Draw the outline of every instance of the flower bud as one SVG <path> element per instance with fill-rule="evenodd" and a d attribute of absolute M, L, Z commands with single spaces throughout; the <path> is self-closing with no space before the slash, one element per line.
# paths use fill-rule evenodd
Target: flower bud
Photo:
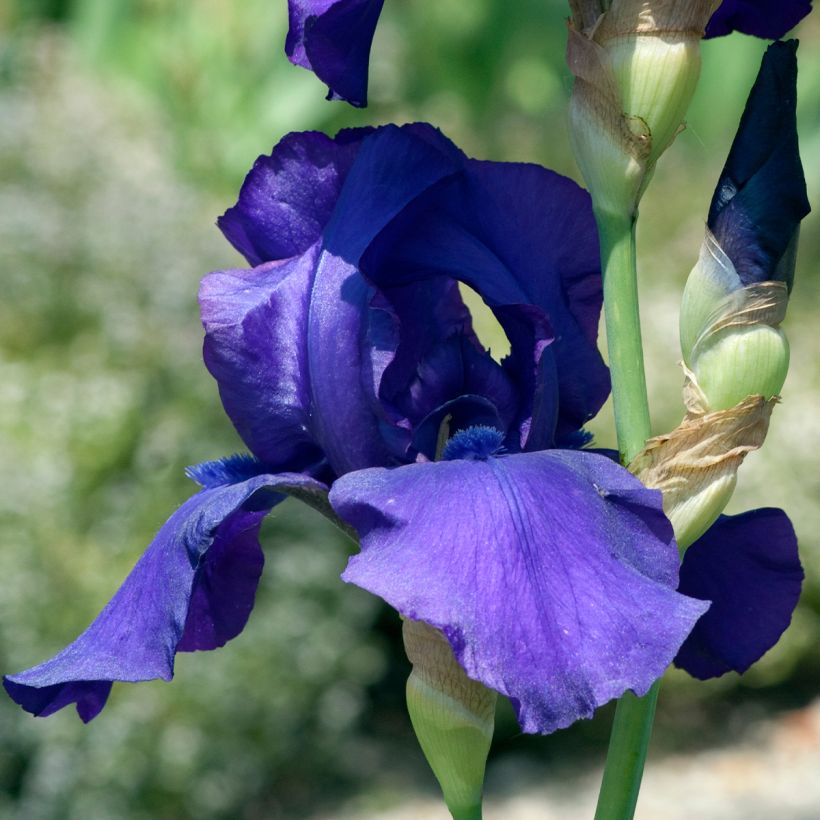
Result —
<path fill-rule="evenodd" d="M 403 623 L 403 636 L 407 655 L 414 667 L 407 681 L 407 705 L 413 727 L 426 758 L 439 782 L 448 808 L 455 819 L 480 818 L 485 767 L 493 733 L 497 693 L 468 677 L 456 660 L 448 641 L 440 631 L 423 622 L 405 619 Z"/>
<path fill-rule="evenodd" d="M 785 316 L 788 300 L 788 291 L 785 282 L 771 281 L 742 285 L 731 261 L 708 232 L 704 250 L 686 285 L 681 311 L 681 345 L 685 363 L 690 370 L 690 380 L 701 390 L 706 410 L 725 410 L 735 406 L 749 396 L 761 394 L 766 400 L 778 395 L 785 381 L 789 363 L 789 347 L 785 334 L 778 328 Z"/>
<path fill-rule="evenodd" d="M 712 525 L 724 508 L 735 487 L 737 470 L 747 454 L 759 448 L 765 440 L 772 412 L 785 379 L 789 361 L 789 347 L 780 325 L 784 318 L 792 285 L 799 223 L 809 210 L 796 133 L 796 41 L 775 43 L 767 50 L 710 207 L 705 240 L 685 288 L 680 319 L 680 334 L 686 377 L 683 395 L 688 414 L 672 433 L 651 439 L 629 467 L 648 486 L 663 491 L 664 512 L 671 521 L 680 547 L 686 549 Z"/>
<path fill-rule="evenodd" d="M 570 130 L 573 150 L 598 212 L 633 216 L 659 156 L 668 148 L 681 128 L 700 74 L 700 39 L 717 1 L 713 0 L 613 0 L 605 10 L 602 0 L 571 0 L 572 15 L 566 61 L 576 79 L 570 106 Z"/>
<path fill-rule="evenodd" d="M 789 362 L 789 344 L 779 326 L 784 319 L 793 280 L 799 223 L 809 210 L 796 133 L 796 41 L 771 45 L 765 55 L 710 208 L 706 237 L 698 261 L 685 286 L 680 319 L 681 348 L 691 379 L 701 393 L 707 411 L 725 410 L 756 394 L 767 400 L 779 394 L 785 380 Z"/>

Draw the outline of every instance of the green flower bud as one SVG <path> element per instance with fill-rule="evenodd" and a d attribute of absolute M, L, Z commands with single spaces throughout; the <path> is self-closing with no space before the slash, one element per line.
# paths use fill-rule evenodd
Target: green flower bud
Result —
<path fill-rule="evenodd" d="M 714 410 L 724 410 L 733 407 L 750 395 L 760 395 L 767 399 L 778 396 L 786 379 L 789 363 L 789 347 L 785 334 L 780 330 L 763 324 L 747 327 L 729 328 L 715 334 L 699 354 L 694 365 L 694 373 L 701 390 L 708 399 L 710 407 Z"/>
<path fill-rule="evenodd" d="M 441 787 L 446 804 L 455 820 L 475 820 L 480 817 L 485 767 L 493 733 L 497 693 L 469 678 L 455 659 L 449 643 L 440 631 L 423 622 L 404 619 L 403 636 L 407 655 L 414 668 L 407 682 L 407 705 L 413 727 L 422 749 Z"/>
<path fill-rule="evenodd" d="M 758 395 L 768 400 L 778 395 L 784 384 L 789 364 L 789 347 L 785 334 L 778 328 L 785 315 L 788 302 L 787 284 L 782 281 L 766 281 L 743 285 L 732 263 L 708 231 L 700 257 L 687 282 L 682 303 L 680 322 L 681 345 L 685 363 L 690 371 L 690 379 L 700 390 L 706 411 L 726 410 L 735 406 L 748 397 Z"/>
<path fill-rule="evenodd" d="M 714 0 L 614 0 L 606 4 L 600 0 L 571 0 L 572 16 L 566 60 L 576 79 L 570 106 L 570 130 L 574 153 L 598 212 L 633 216 L 659 156 L 668 148 L 681 128 L 700 74 L 700 40 L 709 17 L 718 3 Z"/>

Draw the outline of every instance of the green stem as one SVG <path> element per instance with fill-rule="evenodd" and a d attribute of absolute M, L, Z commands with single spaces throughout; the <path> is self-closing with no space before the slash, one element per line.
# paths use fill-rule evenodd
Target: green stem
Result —
<path fill-rule="evenodd" d="M 604 294 L 604 306 L 617 440 L 623 463 L 628 464 L 642 449 L 651 431 L 645 375 L 639 313 L 636 266 L 635 220 L 598 213 L 597 218 L 600 236 Z"/>
<path fill-rule="evenodd" d="M 638 698 L 628 691 L 618 702 L 612 729 L 605 768 L 594 820 L 632 820 L 635 811 L 651 734 L 660 685 L 659 679 L 644 697 Z"/>
<path fill-rule="evenodd" d="M 642 449 L 651 432 L 640 325 L 636 268 L 635 219 L 597 213 L 604 280 L 604 305 L 617 439 L 622 462 L 627 465 Z M 639 698 L 628 692 L 618 701 L 596 813 L 595 820 L 632 820 L 635 810 L 651 733 L 660 684 L 658 680 L 645 697 Z"/>

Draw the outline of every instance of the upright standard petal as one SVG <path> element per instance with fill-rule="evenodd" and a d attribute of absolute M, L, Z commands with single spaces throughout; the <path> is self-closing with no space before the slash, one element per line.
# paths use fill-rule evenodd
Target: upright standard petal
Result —
<path fill-rule="evenodd" d="M 600 455 L 551 451 L 489 458 L 485 449 L 470 459 L 409 465 L 391 470 L 375 469 L 349 474 L 336 481 L 329 497 L 338 514 L 358 531 L 363 551 L 351 559 L 342 578 L 379 595 L 406 616 L 443 630 L 467 675 L 510 697 L 525 732 L 549 732 L 591 715 L 595 708 L 629 689 L 642 695 L 661 674 L 707 605 L 677 594 L 677 553 L 671 529 L 661 510 L 660 494 L 647 490 L 624 470 Z"/>
<path fill-rule="evenodd" d="M 311 231 L 302 232 L 301 212 L 282 209 L 282 219 L 270 217 L 265 202 L 278 202 L 278 174 L 255 175 L 251 194 L 234 209 L 241 222 L 244 237 L 265 237 L 272 224 L 283 236 L 282 243 L 298 236 L 297 248 L 318 229 L 322 236 L 298 257 L 246 271 L 222 271 L 206 276 L 199 296 L 206 333 L 205 362 L 217 380 L 226 410 L 252 452 L 267 463 L 307 465 L 323 454 L 337 474 L 360 468 L 395 463 L 396 457 L 379 432 L 384 417 L 375 395 L 370 352 L 364 346 L 375 289 L 359 272 L 358 259 L 375 236 L 421 194 L 457 170 L 461 155 L 429 126 L 387 126 L 362 139 L 350 168 L 341 173 L 342 161 L 336 162 L 321 196 L 340 188 L 330 216 L 321 208 L 311 211 Z M 259 238 L 252 251 L 257 257 L 274 249 L 275 237 L 263 245 Z M 289 150 L 304 158 L 305 151 L 295 151 L 299 138 L 294 136 Z M 315 174 L 304 171 L 308 184 Z M 288 188 L 296 184 L 288 178 L 283 185 Z M 341 137 L 340 153 L 348 143 Z M 313 135 L 307 135 L 307 144 L 313 145 Z"/>
<path fill-rule="evenodd" d="M 679 592 L 694 598 L 711 601 L 711 608 L 698 622 L 675 659 L 675 664 L 698 679 L 708 679 L 732 671 L 742 673 L 774 646 L 791 621 L 792 613 L 799 599 L 804 574 L 799 560 L 797 539 L 789 519 L 781 509 L 764 508 L 733 516 L 722 516 L 685 554 L 680 574 Z"/>
<path fill-rule="evenodd" d="M 810 211 L 802 165 L 799 153 L 796 118 L 797 41 L 773 43 L 765 53 L 759 73 L 750 94 L 734 141 L 713 197 L 708 217 L 708 225 L 723 251 L 731 260 L 743 285 L 784 278 L 790 289 L 794 260 L 787 257 L 800 222 Z"/>
<path fill-rule="evenodd" d="M 288 0 L 289 28 L 285 48 L 286 53 L 291 62 L 313 71 L 329 88 L 328 99 L 345 100 L 355 106 L 362 107 L 367 104 L 367 94 L 369 59 L 372 41 L 384 0 Z"/>
<path fill-rule="evenodd" d="M 293 133 L 286 135 L 269 154 L 258 157 L 242 186 L 237 203 L 218 219 L 218 225 L 228 240 L 253 266 L 302 254 L 319 240 L 334 208 L 345 178 L 355 158 L 361 139 L 369 129 L 343 130 L 334 139 L 318 132 Z"/>
<path fill-rule="evenodd" d="M 705 39 L 727 35 L 736 31 L 766 39 L 778 39 L 789 31 L 812 10 L 812 0 L 723 0 L 707 24 Z"/>
<path fill-rule="evenodd" d="M 362 259 L 362 270 L 378 287 L 386 289 L 428 276 L 446 276 L 463 281 L 482 295 L 515 344 L 507 368 L 521 376 L 533 368 L 533 344 L 538 334 L 522 332 L 506 308 L 523 305 L 542 311 L 556 338 L 544 354 L 555 362 L 549 369 L 559 384 L 557 439 L 576 431 L 599 410 L 609 392 L 609 378 L 596 344 L 598 320 L 602 301 L 597 235 L 588 194 L 564 177 L 534 165 L 466 160 L 462 170 L 418 199 L 375 240 Z"/>
<path fill-rule="evenodd" d="M 26 710 L 37 716 L 47 716 L 74 702 L 83 722 L 93 719 L 105 705 L 113 681 L 132 682 L 173 678 L 175 652 L 217 648 L 241 632 L 252 608 L 264 558 L 256 536 L 263 517 L 292 488 L 321 491 L 326 487 L 303 474 L 259 474 L 247 478 L 247 462 L 239 464 L 239 473 L 229 464 L 223 475 L 239 482 L 206 487 L 183 504 L 167 521 L 111 601 L 82 635 L 51 659 L 27 671 L 4 678 L 4 686 L 12 698 Z"/>
<path fill-rule="evenodd" d="M 338 474 L 365 467 L 396 463 L 378 429 L 382 418 L 373 390 L 369 355 L 364 349 L 370 306 L 376 293 L 371 283 L 361 275 L 359 261 L 363 252 L 380 232 L 421 195 L 457 171 L 457 163 L 442 147 L 433 128 L 386 126 L 364 140 L 343 187 L 337 205 L 325 231 L 311 296 L 308 331 L 308 351 L 314 429 L 330 464 Z"/>

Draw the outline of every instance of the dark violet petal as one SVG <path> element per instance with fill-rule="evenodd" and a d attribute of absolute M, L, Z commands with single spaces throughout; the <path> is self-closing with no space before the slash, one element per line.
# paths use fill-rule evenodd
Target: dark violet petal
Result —
<path fill-rule="evenodd" d="M 3 680 L 4 687 L 11 698 L 25 710 L 38 717 L 48 717 L 63 708 L 74 703 L 79 717 L 86 723 L 93 719 L 104 708 L 113 684 L 107 681 L 86 681 L 38 687 L 15 683 L 8 675 Z"/>
<path fill-rule="evenodd" d="M 470 161 L 464 161 L 463 171 L 421 197 L 375 240 L 362 260 L 362 272 L 384 290 L 428 276 L 446 276 L 461 280 L 479 292 L 504 325 L 501 308 L 524 304 L 541 311 L 556 337 L 549 354 L 554 358 L 559 387 L 558 435 L 577 430 L 599 410 L 609 391 L 608 375 L 596 345 L 597 327 L 602 299 L 597 234 L 588 194 L 570 180 L 535 165 Z M 522 351 L 520 339 L 511 339 L 517 369 L 523 373 L 523 361 L 531 369 L 535 352 L 529 346 L 537 334 L 529 333 Z M 505 325 L 508 336 L 517 335 Z"/>
<path fill-rule="evenodd" d="M 812 10 L 811 0 L 724 0 L 707 23 L 705 38 L 712 38 L 726 35 L 736 31 L 766 39 L 778 39 L 789 31 Z"/>
<path fill-rule="evenodd" d="M 259 156 L 244 182 L 237 203 L 218 219 L 219 226 L 227 238 L 252 266 L 303 254 L 318 240 L 331 215 L 346 175 L 355 158 L 360 139 L 369 131 L 341 131 L 335 139 L 318 132 L 293 133 L 286 136 L 275 146 L 270 156 Z"/>
<path fill-rule="evenodd" d="M 285 49 L 290 60 L 295 64 L 312 70 L 329 88 L 328 99 L 341 99 L 361 108 L 367 104 L 368 62 L 373 37 L 384 0 L 288 0 L 289 26 Z"/>
<path fill-rule="evenodd" d="M 352 266 L 314 247 L 301 257 L 281 263 L 270 263 L 251 270 L 217 271 L 205 277 L 200 288 L 201 315 L 206 332 L 203 359 L 218 385 L 224 408 L 250 450 L 267 464 L 305 468 L 326 456 L 336 472 L 392 462 L 390 454 L 379 433 L 379 421 L 364 380 L 361 341 L 372 290 Z"/>
<path fill-rule="evenodd" d="M 676 593 L 678 557 L 670 526 L 662 512 L 659 494 L 644 488 L 632 475 L 603 457 L 585 453 L 552 451 L 468 460 L 413 464 L 391 470 L 375 469 L 349 474 L 336 481 L 329 497 L 337 513 L 360 533 L 363 552 L 351 558 L 343 578 L 380 596 L 407 617 L 422 620 L 444 631 L 467 675 L 510 697 L 525 732 L 549 732 L 591 715 L 596 707 L 630 689 L 641 695 L 660 676 L 707 605 Z"/>
<path fill-rule="evenodd" d="M 264 514 L 285 497 L 279 492 L 294 488 L 319 491 L 327 487 L 300 473 L 262 474 L 239 483 L 204 489 L 187 501 L 170 517 L 107 606 L 83 634 L 53 658 L 20 674 L 4 677 L 4 685 L 14 701 L 35 715 L 45 716 L 75 701 L 82 720 L 89 721 L 102 709 L 113 681 L 171 680 L 176 651 L 218 648 L 243 629 L 251 610 L 264 558 L 256 536 Z"/>
<path fill-rule="evenodd" d="M 211 650 L 222 646 L 242 631 L 252 611 L 257 586 L 264 564 L 264 558 L 258 539 L 259 526 L 265 511 L 231 516 L 216 530 L 216 535 L 201 564 L 192 590 L 183 634 L 177 646 L 177 651 Z"/>
<path fill-rule="evenodd" d="M 466 395 L 481 396 L 494 407 L 492 414 L 506 432 L 518 415 L 522 397 L 530 394 L 519 390 L 502 366 L 497 363 L 483 347 L 473 332 L 471 317 L 460 295 L 458 283 L 447 277 L 434 277 L 377 292 L 372 302 L 365 345 L 371 365 L 370 379 L 385 417 L 383 434 L 390 439 L 392 448 L 400 457 L 404 457 L 417 430 L 440 407 Z"/>
<path fill-rule="evenodd" d="M 318 460 L 321 454 L 310 428 L 310 387 L 308 369 L 307 336 L 308 315 L 318 249 L 313 248 L 302 257 L 282 263 L 269 263 L 251 270 L 230 270 L 211 273 L 202 280 L 199 296 L 202 320 L 205 328 L 204 361 L 217 382 L 225 410 L 248 447 L 260 459 L 270 464 L 306 466 Z"/>
<path fill-rule="evenodd" d="M 366 377 L 367 367 L 362 345 L 368 308 L 374 292 L 355 267 L 341 258 L 326 252 L 321 255 L 312 291 L 308 327 L 308 372 L 310 376 L 311 428 L 333 470 L 338 474 L 365 467 L 395 463 L 394 458 L 380 433 L 380 420 L 376 411 L 372 388 Z"/>
<path fill-rule="evenodd" d="M 389 125 L 380 128 L 362 142 L 354 165 L 347 176 L 333 215 L 325 232 L 325 245 L 328 251 L 357 266 L 364 252 L 376 236 L 414 201 L 437 184 L 461 170 L 463 162 L 461 154 L 433 126 L 417 123 L 401 127 Z"/>
<path fill-rule="evenodd" d="M 713 602 L 710 609 L 698 622 L 675 659 L 675 664 L 700 680 L 717 677 L 729 671 L 744 672 L 775 644 L 789 624 L 799 597 L 804 574 L 799 560 L 797 540 L 792 525 L 784 512 L 778 509 L 764 508 L 733 516 L 722 516 L 685 554 L 680 573 L 679 591 L 688 596 Z"/>
<path fill-rule="evenodd" d="M 744 285 L 774 279 L 785 279 L 790 287 L 794 265 L 779 265 L 793 240 L 801 220 L 810 210 L 799 152 L 796 122 L 797 41 L 772 43 L 764 56 L 760 71 L 751 92 L 734 141 L 711 204 L 708 223 L 719 244 L 731 259 Z"/>

